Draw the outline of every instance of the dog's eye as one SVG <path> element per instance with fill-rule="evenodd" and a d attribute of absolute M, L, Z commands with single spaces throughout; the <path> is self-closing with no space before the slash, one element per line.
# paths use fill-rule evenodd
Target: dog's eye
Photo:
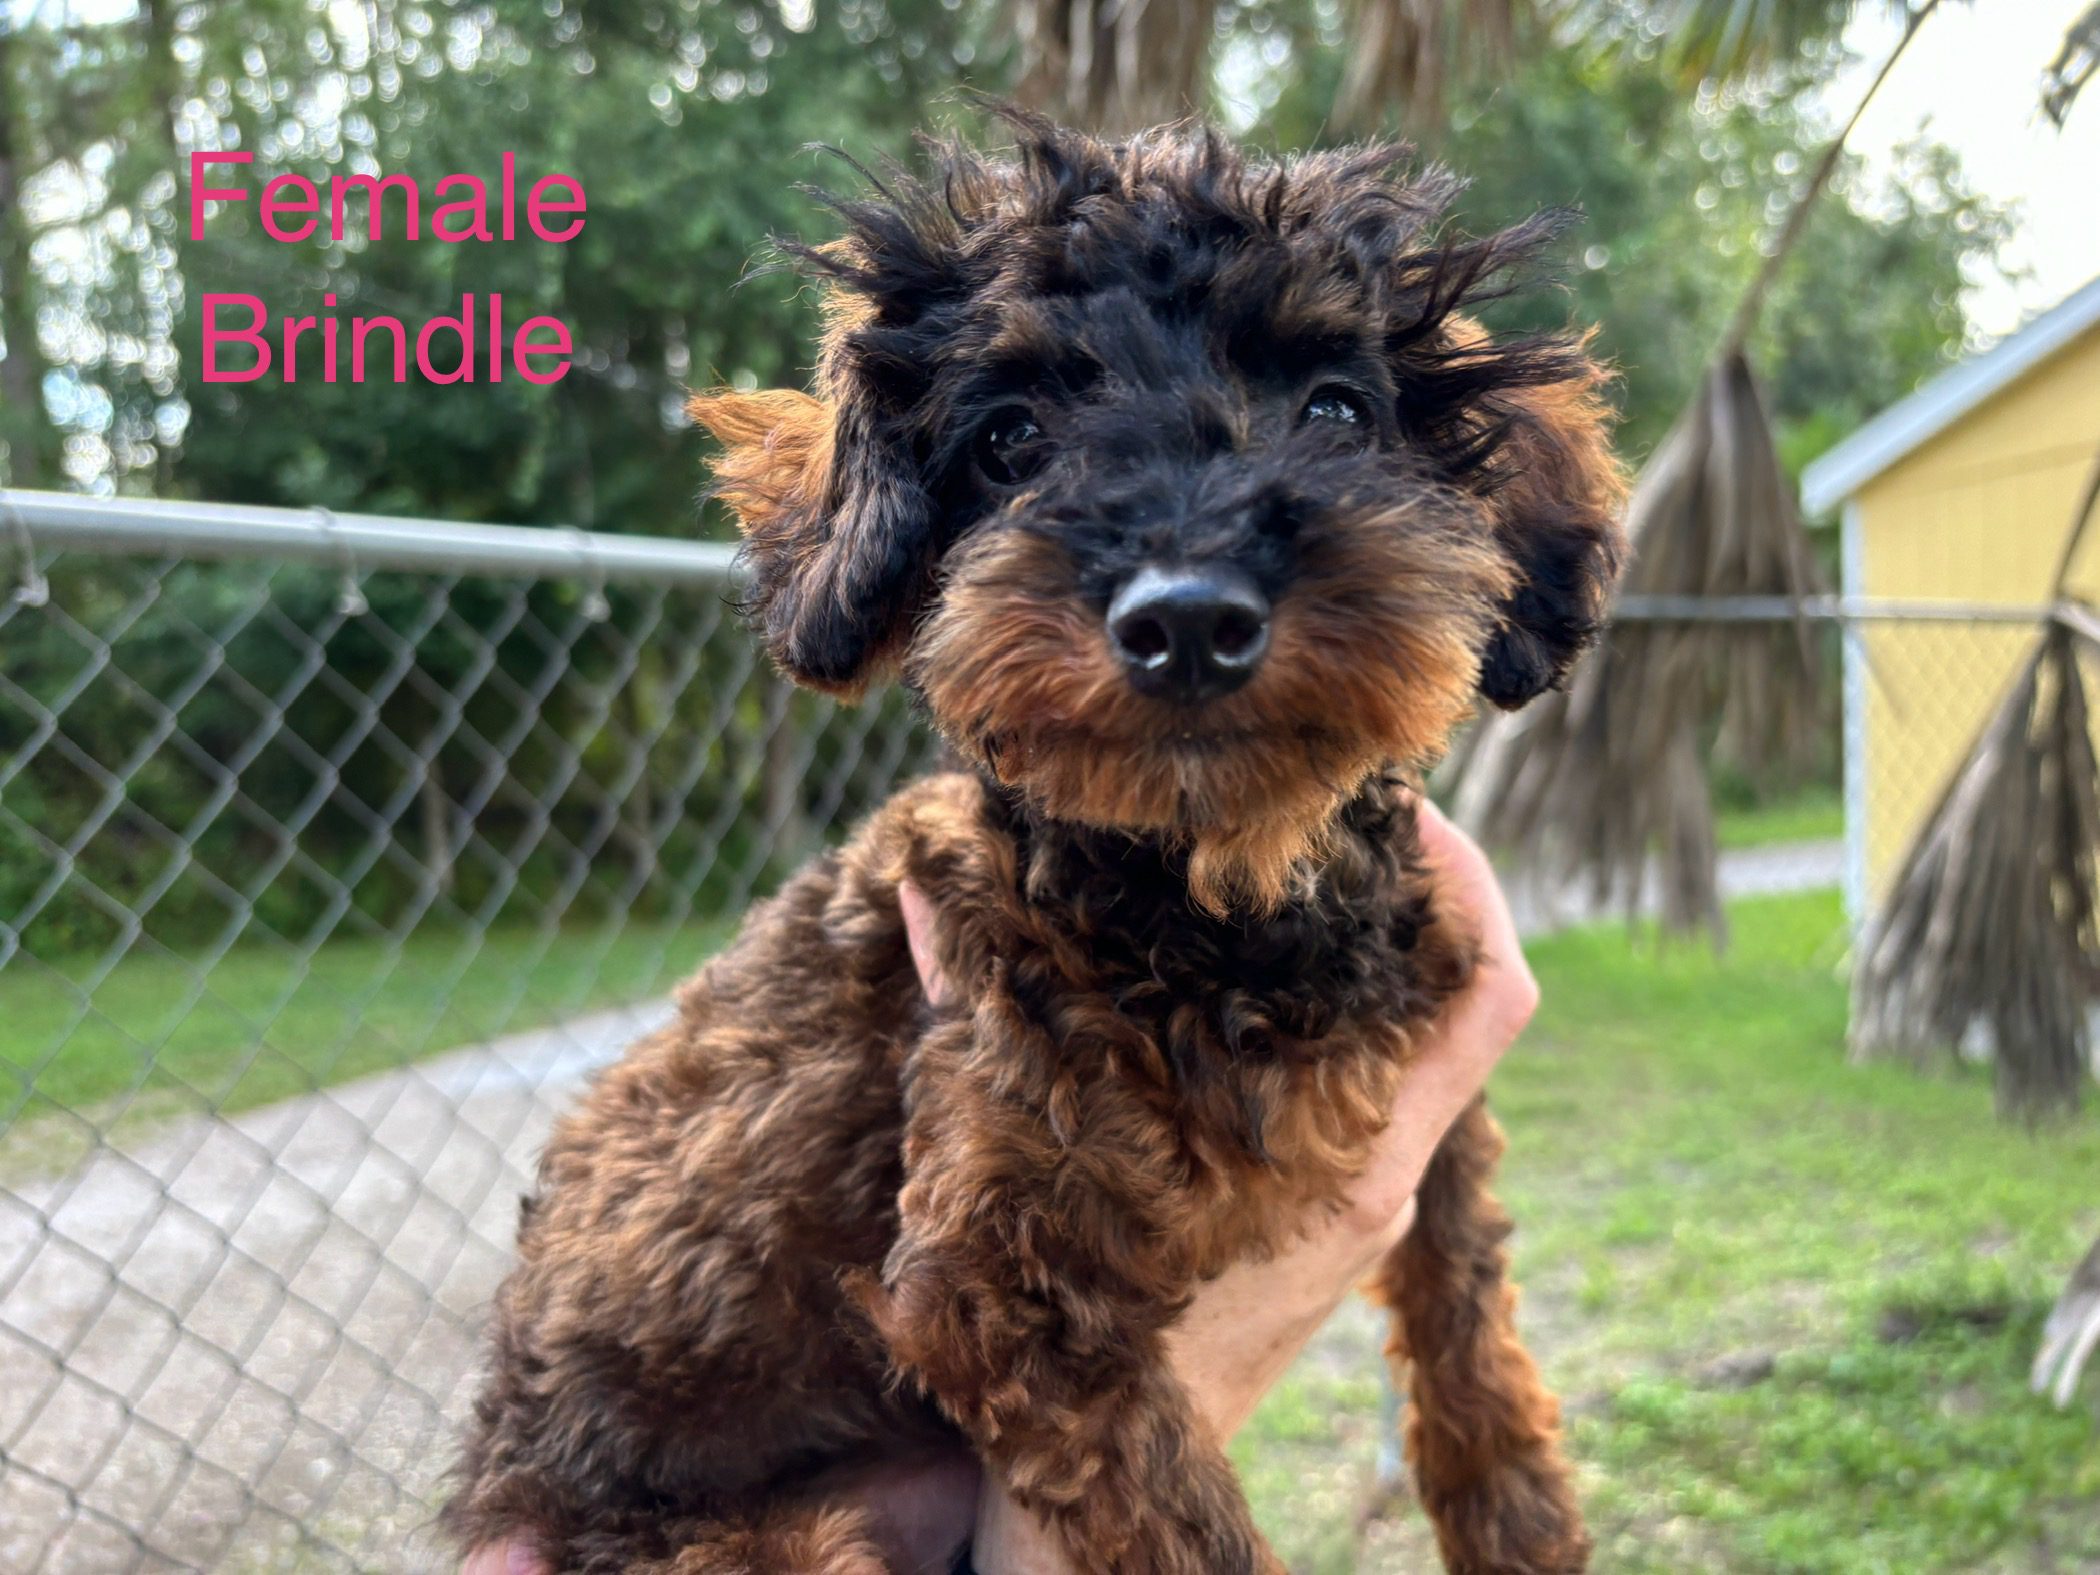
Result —
<path fill-rule="evenodd" d="M 1371 418 L 1365 399 L 1353 390 L 1331 385 L 1316 390 L 1308 400 L 1301 415 L 1301 422 L 1308 426 L 1329 424 L 1369 432 Z"/>
<path fill-rule="evenodd" d="M 1039 470 L 1047 457 L 1047 450 L 1039 424 L 1025 410 L 1013 409 L 995 414 L 982 428 L 975 443 L 975 458 L 980 469 L 989 480 L 1000 486 L 1017 485 Z"/>

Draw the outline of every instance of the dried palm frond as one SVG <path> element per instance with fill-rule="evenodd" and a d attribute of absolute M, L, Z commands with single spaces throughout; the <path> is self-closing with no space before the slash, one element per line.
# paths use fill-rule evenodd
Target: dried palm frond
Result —
<path fill-rule="evenodd" d="M 1652 857 L 1659 863 L 1661 917 L 1672 931 L 1705 926 L 1719 943 L 1723 936 L 1708 780 L 1700 758 L 1704 729 L 1718 715 L 1714 752 L 1765 772 L 1802 763 L 1813 743 L 1820 706 L 1820 671 L 1804 621 L 1788 624 L 1619 622 L 1563 695 L 1535 702 L 1531 716 L 1485 722 L 1447 771 L 1469 825 L 1493 842 L 1526 856 L 1547 879 L 1586 878 L 1595 898 L 1639 905 Z M 1905 30 L 1839 133 L 1828 143 L 1741 300 L 1692 404 L 1643 468 L 1628 508 L 1633 555 L 1623 594 L 1649 597 L 1802 596 L 1820 587 L 1745 349 L 1771 291 L 1839 164 L 1847 139 L 1940 0 L 1925 0 L 1906 12 Z M 1719 9 L 1689 0 L 1687 15 Z"/>
<path fill-rule="evenodd" d="M 1822 671 L 1805 621 L 1645 620 L 1616 622 L 1564 694 L 1545 697 L 1522 714 L 1485 721 L 1450 767 L 1459 817 L 1480 835 L 1550 880 L 1584 880 L 1598 901 L 1638 904 L 1654 860 L 1661 919 L 1672 931 L 1706 926 L 1719 938 L 1722 928 L 1707 777 L 1708 729 L 1720 718 L 1710 751 L 1764 770 L 1809 759 L 1820 731 Z M 1757 383 L 1740 351 L 1711 367 L 1690 409 L 1655 451 L 1636 482 L 1627 517 L 1633 552 L 1621 597 L 1670 599 L 1754 595 L 1799 599 L 1820 589 Z"/>
<path fill-rule="evenodd" d="M 1982 1035 L 1992 1056 L 2001 1112 L 2031 1118 L 2076 1107 L 2092 1064 L 2088 1012 L 2100 993 L 2100 767 L 2096 762 L 2077 634 L 2069 621 L 2053 621 L 1907 853 L 1891 895 L 1863 941 L 1855 971 L 1852 1043 L 1857 1055 L 1892 1053 L 1919 1058 L 1957 1053 Z"/>
<path fill-rule="evenodd" d="M 2042 106 L 2045 114 L 2058 129 L 2062 128 L 2079 93 L 2100 68 L 2100 0 L 2096 1 L 2069 26 L 2057 56 L 2050 63 L 2044 73 Z"/>
<path fill-rule="evenodd" d="M 1764 70 L 1797 58 L 1810 41 L 1836 34 L 1857 7 L 1854 0 L 1665 0 L 1647 5 L 1666 29 L 1666 59 L 1687 81 L 1728 77 Z M 1900 15 L 1907 9 L 1901 0 L 1889 0 L 1883 9 Z"/>
<path fill-rule="evenodd" d="M 2031 1374 L 2031 1390 L 2038 1395 L 2048 1391 L 2059 1410 L 2069 1406 L 2084 1367 L 2100 1343 L 2100 1240 L 2096 1240 L 2072 1275 L 2049 1316 Z"/>
<path fill-rule="evenodd" d="M 1506 65 L 1529 37 L 1545 28 L 1563 0 L 1352 0 L 1345 14 L 1349 51 L 1333 109 L 1332 124 L 1342 132 L 1358 134 L 1377 131 L 1395 110 L 1418 129 L 1441 124 L 1450 90 L 1468 75 Z"/>
<path fill-rule="evenodd" d="M 1017 0 L 1011 12 L 1020 48 L 1020 68 L 1013 95 L 1021 103 L 1065 121 L 1111 135 L 1198 114 L 1207 104 L 1218 11 L 1217 0 Z"/>
<path fill-rule="evenodd" d="M 1217 0 L 1017 0 L 1010 11 L 1021 56 L 1014 95 L 1020 102 L 1061 119 L 1112 135 L 1202 112 L 1208 102 L 1220 7 Z M 1395 109 L 1418 129 L 1440 123 L 1450 91 L 1466 74 L 1502 66 L 1566 4 L 1566 0 L 1349 0 L 1343 19 L 1348 54 L 1331 121 L 1336 130 L 1351 133 L 1375 132 Z"/>

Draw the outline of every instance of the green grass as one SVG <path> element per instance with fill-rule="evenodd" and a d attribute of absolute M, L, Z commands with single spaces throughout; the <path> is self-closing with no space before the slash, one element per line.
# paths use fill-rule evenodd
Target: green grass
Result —
<path fill-rule="evenodd" d="M 30 1087 L 22 1116 L 56 1105 L 88 1110 L 136 1089 L 147 1112 L 203 1098 L 227 1110 L 243 1109 L 507 1032 L 538 1026 L 595 1007 L 644 999 L 665 990 L 726 938 L 734 923 L 715 920 L 675 926 L 582 927 L 551 935 L 529 930 L 421 929 L 403 947 L 373 939 L 330 940 L 304 962 L 283 946 L 237 946 L 201 978 L 187 960 L 146 950 L 133 952 L 93 987 L 84 1016 L 81 997 L 91 964 L 53 967 L 18 955 L 0 976 L 0 1097 L 11 1110 Z"/>
<path fill-rule="evenodd" d="M 1996 1123 L 1985 1078 L 1846 1064 L 1836 900 L 1817 895 L 1738 904 L 1733 951 L 1724 960 L 1600 927 L 1534 943 L 1545 1008 L 1495 1080 L 1495 1103 L 1512 1139 L 1500 1190 L 1516 1215 L 1526 1335 L 1567 1404 L 1602 1569 L 1860 1572 L 2089 1570 L 2100 1566 L 2100 1434 L 2093 1401 L 2061 1414 L 2026 1393 L 2025 1372 L 2047 1304 L 2100 1224 L 2100 1118 L 2032 1134 Z M 1370 1478 L 1378 1436 L 1369 1316 L 1349 1313 L 1308 1352 L 1235 1445 L 1261 1516 L 1296 1569 L 1413 1571 L 1435 1566 L 1412 1508 L 1359 1545 L 1350 1517 Z M 1771 1358 L 1770 1376 L 1743 1383 L 1714 1369 L 1729 1358 Z"/>
<path fill-rule="evenodd" d="M 1810 785 L 1784 798 L 1761 804 L 1721 809 L 1716 816 L 1717 842 L 1724 851 L 1791 843 L 1838 839 L 1844 834 L 1844 808 L 1841 790 L 1834 785 Z"/>

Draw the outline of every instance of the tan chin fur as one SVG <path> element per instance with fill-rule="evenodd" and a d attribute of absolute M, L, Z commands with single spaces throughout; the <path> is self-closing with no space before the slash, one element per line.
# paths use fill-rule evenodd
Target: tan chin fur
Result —
<path fill-rule="evenodd" d="M 1073 563 L 1054 542 L 1020 528 L 995 529 L 950 554 L 939 599 L 906 655 L 906 668 L 949 740 L 1050 816 L 1099 826 L 1167 834 L 1186 841 L 1192 896 L 1210 911 L 1274 908 L 1317 854 L 1337 812 L 1371 772 L 1390 762 L 1419 768 L 1440 755 L 1453 728 L 1471 712 L 1481 650 L 1509 581 L 1504 562 L 1457 507 L 1428 521 L 1371 510 L 1323 530 L 1275 612 L 1269 655 L 1248 687 L 1191 715 L 1137 695 L 1108 648 L 1099 615 L 1078 596 Z"/>

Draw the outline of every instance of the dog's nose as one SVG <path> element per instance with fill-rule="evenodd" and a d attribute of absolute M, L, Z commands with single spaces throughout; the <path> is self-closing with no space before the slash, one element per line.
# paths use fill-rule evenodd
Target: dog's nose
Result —
<path fill-rule="evenodd" d="M 1166 568 L 1148 565 L 1137 572 L 1115 595 L 1106 614 L 1109 637 L 1137 689 L 1150 697 L 1182 703 L 1194 703 L 1226 695 L 1244 684 L 1260 664 L 1268 644 L 1270 604 L 1257 586 L 1243 573 L 1219 564 Z"/>

